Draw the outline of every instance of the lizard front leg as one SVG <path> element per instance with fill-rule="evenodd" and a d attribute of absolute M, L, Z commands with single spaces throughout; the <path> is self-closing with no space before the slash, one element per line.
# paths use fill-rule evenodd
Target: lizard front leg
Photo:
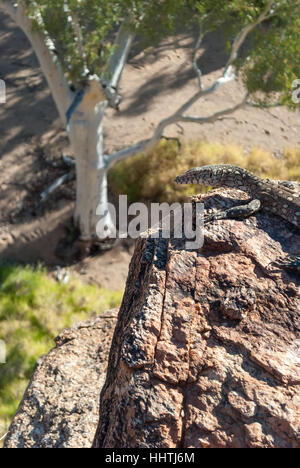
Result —
<path fill-rule="evenodd" d="M 297 256 L 289 256 L 285 258 L 281 258 L 271 263 L 274 265 L 293 273 L 300 274 L 300 255 L 295 255 Z"/>
<path fill-rule="evenodd" d="M 248 204 L 236 206 L 223 211 L 220 211 L 208 216 L 204 217 L 204 224 L 207 224 L 209 222 L 222 219 L 241 219 L 246 218 L 258 212 L 261 207 L 261 203 L 259 199 L 255 199 L 248 203 Z"/>
<path fill-rule="evenodd" d="M 250 203 L 230 208 L 226 210 L 217 212 L 211 215 L 204 217 L 204 224 L 217 220 L 226 219 L 242 219 L 250 216 L 258 212 L 261 207 L 261 202 L 257 199 L 253 199 Z M 300 274 L 300 256 L 290 256 L 285 258 L 281 258 L 271 263 L 274 265 L 285 270 L 293 273 Z"/>

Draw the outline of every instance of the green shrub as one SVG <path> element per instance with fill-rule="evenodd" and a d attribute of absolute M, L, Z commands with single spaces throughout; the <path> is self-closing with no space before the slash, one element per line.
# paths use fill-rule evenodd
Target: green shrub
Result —
<path fill-rule="evenodd" d="M 0 339 L 6 343 L 7 351 L 6 364 L 0 364 L 0 438 L 5 432 L 11 419 L 14 415 L 36 364 L 37 359 L 54 347 L 54 338 L 61 330 L 70 326 L 74 323 L 99 314 L 110 308 L 118 307 L 122 297 L 122 292 L 113 292 L 91 285 L 86 285 L 77 280 L 71 278 L 68 284 L 61 284 L 52 279 L 43 268 L 34 269 L 27 267 L 4 265 L 0 265 Z"/>
<path fill-rule="evenodd" d="M 282 158 L 276 158 L 270 153 L 254 147 L 248 154 L 241 147 L 234 145 L 222 145 L 221 143 L 199 142 L 186 143 L 179 149 L 176 141 L 162 141 L 147 154 L 139 154 L 115 165 L 109 172 L 109 184 L 117 194 L 127 194 L 130 202 L 145 200 L 164 202 L 181 201 L 194 194 L 207 191 L 206 187 L 188 185 L 184 186 L 175 184 L 173 180 L 178 175 L 193 167 L 211 164 L 225 163 L 239 165 L 264 178 L 270 178 L 288 180 L 300 180 L 300 150 L 293 148 L 285 150 Z"/>

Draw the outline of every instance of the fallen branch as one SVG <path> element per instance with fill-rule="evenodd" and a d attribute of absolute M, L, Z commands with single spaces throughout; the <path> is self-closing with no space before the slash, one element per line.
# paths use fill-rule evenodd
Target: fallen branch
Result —
<path fill-rule="evenodd" d="M 71 171 L 63 175 L 58 178 L 45 190 L 41 193 L 40 198 L 40 203 L 43 203 L 48 197 L 51 193 L 52 193 L 59 187 L 65 183 L 75 179 L 75 172 L 76 171 L 72 170 Z"/>

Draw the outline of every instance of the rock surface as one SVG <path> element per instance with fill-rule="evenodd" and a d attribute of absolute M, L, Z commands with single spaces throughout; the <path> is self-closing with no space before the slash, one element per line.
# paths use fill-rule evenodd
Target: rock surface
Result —
<path fill-rule="evenodd" d="M 56 347 L 45 357 L 40 360 L 7 435 L 4 446 L 6 448 L 90 448 L 96 431 L 99 415 L 99 398 L 101 388 L 105 380 L 107 361 L 112 336 L 117 314 L 117 310 L 112 310 L 92 320 L 80 323 L 73 327 L 62 332 L 56 339 Z"/>
<path fill-rule="evenodd" d="M 161 448 L 230 447 L 235 448 L 300 447 L 300 307 L 299 276 L 272 265 L 277 258 L 300 252 L 300 236 L 296 229 L 280 218 L 266 213 L 260 213 L 244 221 L 230 220 L 217 221 L 206 226 L 204 246 L 199 250 L 187 251 L 184 240 L 139 238 L 131 264 L 127 285 L 112 344 L 106 382 L 101 393 L 101 416 L 93 446 L 100 448 L 150 447 Z M 232 190 L 214 191 L 204 197 L 206 208 L 225 208 L 246 199 L 246 195 Z"/>
<path fill-rule="evenodd" d="M 300 232 L 280 218 L 263 212 L 246 220 L 222 220 L 206 225 L 204 232 L 204 244 L 201 249 L 187 250 L 184 239 L 155 239 L 148 236 L 139 238 L 132 260 L 125 293 L 117 322 L 107 366 L 108 350 L 115 320 L 101 316 L 94 321 L 81 324 L 62 333 L 57 340 L 57 347 L 41 360 L 33 376 L 5 442 L 5 447 L 90 447 L 105 448 L 175 448 L 218 447 L 237 448 L 300 448 L 300 279 L 295 273 L 286 271 L 272 263 L 279 258 L 298 253 L 300 249 Z M 223 209 L 246 200 L 246 195 L 234 190 L 221 190 L 195 199 L 195 203 L 204 201 L 206 209 Z M 100 421 L 98 403 L 101 388 Z"/>

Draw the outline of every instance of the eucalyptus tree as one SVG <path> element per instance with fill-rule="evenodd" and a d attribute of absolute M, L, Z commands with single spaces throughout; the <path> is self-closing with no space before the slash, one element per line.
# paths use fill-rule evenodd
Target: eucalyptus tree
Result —
<path fill-rule="evenodd" d="M 114 230 L 108 209 L 107 190 L 107 172 L 114 163 L 150 149 L 161 138 L 166 127 L 176 122 L 201 124 L 214 121 L 247 105 L 267 106 L 275 104 L 296 107 L 296 103 L 291 98 L 294 83 L 300 78 L 300 6 L 298 0 L 233 0 L 229 2 L 221 0 L 18 0 L 0 0 L 1 4 L 15 22 L 25 33 L 32 45 L 48 83 L 60 117 L 67 129 L 76 162 L 76 205 L 74 219 L 80 230 L 82 240 L 92 240 L 96 235 L 96 228 L 99 218 L 104 229 L 102 234 L 104 238 Z M 178 24 L 193 32 L 198 28 L 199 34 L 195 42 L 193 64 L 199 89 L 171 115 L 166 115 L 154 130 L 152 136 L 111 154 L 103 154 L 103 120 L 108 105 L 118 109 L 121 98 L 118 87 L 130 50 L 136 37 L 146 45 L 155 45 L 162 37 L 176 32 Z M 218 79 L 208 87 L 203 86 L 202 73 L 198 65 L 198 54 L 205 35 L 222 27 L 228 39 L 227 44 L 228 59 Z M 190 114 L 190 108 L 202 98 L 234 79 L 237 74 L 241 76 L 245 89 L 244 98 L 232 107 L 226 108 L 206 117 Z M 246 57 L 242 57 L 241 48 L 249 35 L 251 39 L 251 46 Z"/>

